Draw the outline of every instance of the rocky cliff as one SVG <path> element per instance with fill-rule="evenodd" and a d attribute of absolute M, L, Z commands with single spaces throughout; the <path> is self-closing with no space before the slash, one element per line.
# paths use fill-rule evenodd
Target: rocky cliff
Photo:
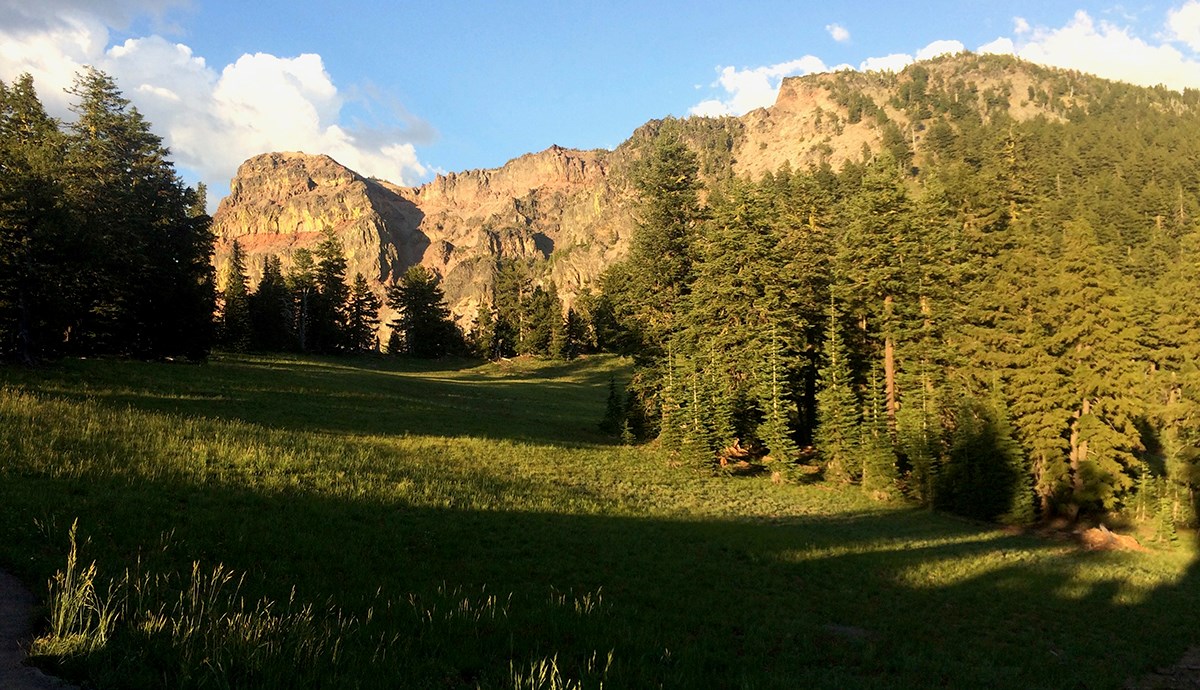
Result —
<path fill-rule="evenodd" d="M 662 125 L 650 122 L 614 151 L 581 151 L 554 147 L 512 160 L 500 168 L 445 175 L 414 189 L 360 176 L 326 156 L 271 152 L 248 160 L 241 167 L 214 217 L 219 267 L 235 237 L 248 254 L 252 284 L 260 276 L 263 255 L 280 254 L 286 267 L 294 250 L 315 245 L 323 228 L 333 228 L 345 246 L 350 273 L 363 272 L 382 297 L 384 286 L 416 262 L 440 274 L 453 313 L 465 326 L 488 299 L 498 258 L 526 261 L 538 282 L 554 281 L 567 303 L 627 250 L 637 201 L 629 180 L 629 168 Z M 755 110 L 739 118 L 692 118 L 681 123 L 684 136 L 699 153 L 704 174 L 709 180 L 735 175 L 758 176 L 787 164 L 796 169 L 826 163 L 836 168 L 892 145 L 909 149 L 919 165 L 928 127 L 966 114 L 983 122 L 1001 112 L 1017 120 L 1039 117 L 1060 119 L 1070 110 L 1084 107 L 1071 86 L 1079 74 L 1042 68 L 1008 58 L 962 55 L 919 63 L 898 74 L 842 72 L 786 79 L 773 107 Z"/>
<path fill-rule="evenodd" d="M 596 280 L 602 270 L 625 251 L 632 223 L 629 186 L 609 173 L 610 152 L 569 150 L 557 147 L 515 159 L 502 168 L 444 175 L 421 187 L 407 188 L 363 177 L 326 156 L 297 153 L 267 153 L 244 162 L 214 217 L 218 266 L 222 265 L 235 238 L 245 251 L 251 284 L 258 282 L 266 255 L 281 255 L 286 270 L 296 249 L 315 247 L 324 228 L 332 228 L 344 244 L 349 274 L 363 273 L 382 297 L 384 286 L 414 264 L 421 263 L 439 274 L 453 312 L 462 323 L 471 321 L 480 303 L 486 300 L 498 258 L 527 261 L 540 281 L 554 280 L 566 302 L 572 300 L 580 288 Z"/>

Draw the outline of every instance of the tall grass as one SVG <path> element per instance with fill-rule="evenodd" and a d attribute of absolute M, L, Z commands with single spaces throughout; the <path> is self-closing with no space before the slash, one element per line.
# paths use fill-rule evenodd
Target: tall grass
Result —
<path fill-rule="evenodd" d="M 1084 553 L 1075 546 L 867 499 L 836 487 L 724 478 L 668 464 L 650 449 L 622 447 L 597 433 L 611 375 L 624 373 L 620 361 L 601 357 L 566 366 L 529 362 L 487 366 L 233 357 L 198 366 L 101 361 L 71 362 L 46 370 L 0 369 L 0 562 L 32 582 L 51 580 L 39 662 L 98 687 L 459 687 L 476 688 L 723 687 L 1116 686 L 1135 670 L 1169 662 L 1193 641 L 1197 576 L 1189 548 L 1140 554 Z"/>

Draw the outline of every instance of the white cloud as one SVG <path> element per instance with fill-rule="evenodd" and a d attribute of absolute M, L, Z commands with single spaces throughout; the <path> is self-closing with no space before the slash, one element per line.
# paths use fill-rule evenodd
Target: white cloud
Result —
<path fill-rule="evenodd" d="M 836 23 L 826 25 L 825 28 L 834 41 L 841 43 L 848 42 L 851 38 L 850 33 L 847 29 Z"/>
<path fill-rule="evenodd" d="M 899 72 L 914 61 L 913 56 L 906 54 L 901 54 L 897 53 L 881 57 L 872 57 L 868 58 L 861 63 L 859 69 L 861 71 L 882 71 Z"/>
<path fill-rule="evenodd" d="M 956 40 L 938 40 L 929 44 L 916 53 L 916 61 L 929 59 L 943 55 L 951 55 L 966 51 L 964 44 Z"/>
<path fill-rule="evenodd" d="M 1014 34 L 1021 35 L 1028 33 L 1031 29 L 1031 27 L 1027 20 L 1021 17 L 1016 17 L 1013 19 L 1014 27 Z"/>
<path fill-rule="evenodd" d="M 705 116 L 740 115 L 756 108 L 772 105 L 777 97 L 780 84 L 784 77 L 828 71 L 827 67 L 819 58 L 810 55 L 794 60 L 763 67 L 740 69 L 729 67 L 720 68 L 717 83 L 728 95 L 723 99 L 710 99 L 703 101 L 690 109 L 689 114 Z"/>
<path fill-rule="evenodd" d="M 1182 6 L 1168 12 L 1167 26 L 1171 37 L 1186 44 L 1194 52 L 1200 52 L 1200 1 L 1190 0 Z"/>
<path fill-rule="evenodd" d="M 69 119 L 67 88 L 73 83 L 75 73 L 85 64 L 94 65 L 114 78 L 126 96 L 144 114 L 169 147 L 178 166 L 193 173 L 215 191 L 223 189 L 244 159 L 266 151 L 293 150 L 328 154 L 359 173 L 413 185 L 430 172 L 417 156 L 413 141 L 427 139 L 431 128 L 407 113 L 400 113 L 401 126 L 370 130 L 347 126 L 342 122 L 345 98 L 325 69 L 322 58 L 314 53 L 284 58 L 262 53 L 244 56 L 217 72 L 185 45 L 156 36 L 137 38 L 109 47 L 108 23 L 143 10 L 155 10 L 169 5 L 174 0 L 118 0 L 104 3 L 105 22 L 79 8 L 90 7 L 90 0 L 49 0 L 49 5 L 61 7 L 63 13 L 48 17 L 25 11 L 19 24 L 0 25 L 0 79 L 10 81 L 24 71 L 32 74 L 40 97 L 52 113 Z M 0 19 L 14 13 L 11 9 L 0 11 Z"/>
<path fill-rule="evenodd" d="M 1002 38 L 982 46 L 979 52 L 1009 52 L 1029 61 L 1052 66 L 1073 69 L 1135 84 L 1150 86 L 1161 84 L 1176 89 L 1200 87 L 1200 62 L 1185 56 L 1170 43 L 1152 44 L 1133 34 L 1130 28 L 1103 21 L 1097 22 L 1086 12 L 1079 10 L 1065 26 L 1055 29 L 1036 27 L 1014 41 Z M 1195 10 L 1193 0 L 1168 16 L 1169 29 L 1182 40 L 1200 39 L 1200 10 Z"/>
<path fill-rule="evenodd" d="M 1012 39 L 1005 37 L 1000 37 L 979 47 L 976 52 L 983 54 L 1015 55 L 1017 51 L 1016 46 Z"/>

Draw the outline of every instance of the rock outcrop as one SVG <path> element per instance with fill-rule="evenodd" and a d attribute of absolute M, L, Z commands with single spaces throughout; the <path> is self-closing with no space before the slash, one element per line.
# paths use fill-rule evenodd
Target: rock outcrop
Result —
<path fill-rule="evenodd" d="M 323 229 L 332 228 L 344 243 L 351 277 L 361 271 L 382 297 L 385 285 L 413 264 L 421 263 L 439 275 L 452 311 L 461 324 L 468 325 L 482 302 L 488 301 L 498 259 L 516 259 L 529 264 L 536 282 L 554 281 L 567 304 L 627 250 L 636 200 L 628 172 L 663 123 L 652 120 L 614 151 L 581 151 L 557 147 L 516 158 L 500 168 L 442 175 L 421 187 L 409 188 L 363 177 L 323 155 L 267 153 L 248 160 L 240 168 L 214 218 L 219 268 L 233 238 L 247 251 L 252 282 L 258 280 L 264 255 L 280 255 L 286 268 L 295 249 L 315 246 Z M 710 178 L 761 175 L 787 164 L 795 170 L 826 163 L 835 168 L 884 148 L 887 129 L 915 154 L 914 164 L 920 164 L 928 124 L 942 117 L 917 106 L 933 99 L 947 113 L 962 103 L 985 120 L 998 109 L 1019 120 L 1037 117 L 1060 120 L 1068 109 L 1083 105 L 1074 94 L 1075 73 L 1038 67 L 1006 57 L 959 55 L 919 63 L 899 74 L 839 72 L 784 79 L 775 105 L 735 118 L 685 120 L 681 132 L 700 155 L 702 173 Z"/>
<path fill-rule="evenodd" d="M 444 175 L 421 187 L 407 188 L 360 176 L 327 156 L 298 153 L 268 153 L 249 159 L 241 166 L 214 217 L 219 268 L 235 238 L 247 255 L 247 269 L 252 285 L 260 278 L 265 256 L 280 255 L 286 270 L 296 249 L 315 247 L 324 228 L 332 228 L 344 245 L 350 276 L 362 272 L 382 297 L 385 285 L 419 262 L 439 274 L 454 316 L 465 325 L 473 318 L 480 303 L 487 301 L 497 259 L 528 261 L 541 282 L 553 280 L 567 303 L 625 251 L 632 223 L 629 187 L 609 173 L 611 152 L 570 150 L 555 146 L 545 151 L 517 158 L 501 168 Z"/>

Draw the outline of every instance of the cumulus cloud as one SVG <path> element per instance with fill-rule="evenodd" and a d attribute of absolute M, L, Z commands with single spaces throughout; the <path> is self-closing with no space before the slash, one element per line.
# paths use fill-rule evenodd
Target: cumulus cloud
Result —
<path fill-rule="evenodd" d="M 778 94 L 779 87 L 784 77 L 828 71 L 828 67 L 818 58 L 808 55 L 795 60 L 763 67 L 738 69 L 731 67 L 721 67 L 716 85 L 720 86 L 728 95 L 724 98 L 705 100 L 690 109 L 689 114 L 707 116 L 740 115 L 756 108 L 772 105 Z"/>
<path fill-rule="evenodd" d="M 927 45 L 916 53 L 916 60 L 924 60 L 929 59 L 943 55 L 953 55 L 967 50 L 962 42 L 955 40 L 937 40 Z"/>
<path fill-rule="evenodd" d="M 859 71 L 883 71 L 898 72 L 914 61 L 913 56 L 908 54 L 896 53 L 885 56 L 868 58 L 861 63 L 860 62 Z"/>
<path fill-rule="evenodd" d="M 834 41 L 841 43 L 848 42 L 851 38 L 850 33 L 847 29 L 836 23 L 826 25 L 825 28 Z"/>
<path fill-rule="evenodd" d="M 1130 27 L 1093 19 L 1087 12 L 1080 10 L 1061 28 L 1030 27 L 1019 23 L 1017 40 L 1001 37 L 980 47 L 979 52 L 1012 54 L 1035 63 L 1077 70 L 1140 85 L 1152 86 L 1161 84 L 1173 89 L 1194 88 L 1200 86 L 1200 62 L 1184 54 L 1168 42 L 1150 43 L 1134 34 Z M 1173 39 L 1200 47 L 1200 3 L 1192 0 L 1179 8 L 1170 12 L 1166 19 L 1168 32 Z"/>
<path fill-rule="evenodd" d="M 414 142 L 430 139 L 431 127 L 405 112 L 400 125 L 370 128 L 344 122 L 345 94 L 334 84 L 318 54 L 283 57 L 261 53 L 244 55 L 218 71 L 185 45 L 154 35 L 109 46 L 109 24 L 140 11 L 155 11 L 172 4 L 172 0 L 112 0 L 97 4 L 92 0 L 48 0 L 61 11 L 52 17 L 25 11 L 19 24 L 0 24 L 0 79 L 11 80 L 24 71 L 32 74 L 41 99 L 52 113 L 70 119 L 65 91 L 82 65 L 94 65 L 114 78 L 124 93 L 147 118 L 171 149 L 174 161 L 215 190 L 223 190 L 243 159 L 266 151 L 295 150 L 328 154 L 354 170 L 403 184 L 415 184 L 430 172 L 417 156 Z M 89 15 L 85 10 L 95 4 L 101 14 Z M 16 14 L 10 6 L 4 13 Z"/>
<path fill-rule="evenodd" d="M 1183 42 L 1194 52 L 1200 52 L 1200 1 L 1191 0 L 1180 7 L 1172 10 L 1168 14 L 1167 25 L 1171 38 Z"/>

